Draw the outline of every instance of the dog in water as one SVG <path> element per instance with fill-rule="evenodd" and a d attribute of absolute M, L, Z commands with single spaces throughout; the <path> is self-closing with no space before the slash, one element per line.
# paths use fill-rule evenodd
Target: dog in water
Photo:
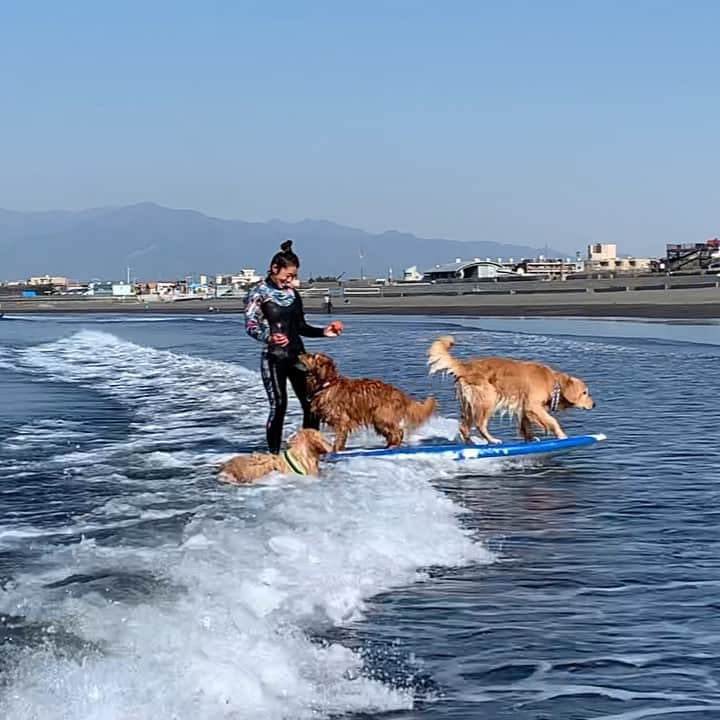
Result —
<path fill-rule="evenodd" d="M 237 484 L 249 484 L 266 476 L 273 472 L 277 472 L 289 475 L 319 475 L 319 458 L 332 450 L 330 443 L 319 431 L 312 429 L 302 429 L 289 438 L 286 450 L 278 455 L 255 453 L 235 456 L 221 465 L 218 470 L 218 477 L 221 481 Z"/>
<path fill-rule="evenodd" d="M 428 398 L 422 402 L 416 401 L 394 386 L 375 379 L 353 379 L 342 376 L 338 371 L 333 360 L 323 353 L 304 353 L 298 359 L 307 371 L 307 384 L 313 413 L 335 431 L 334 452 L 344 450 L 349 433 L 364 427 L 371 427 L 385 438 L 388 448 L 398 447 L 402 443 L 405 431 L 409 431 L 423 424 L 432 414 L 436 405 L 435 398 Z"/>
<path fill-rule="evenodd" d="M 437 339 L 428 350 L 429 374 L 444 371 L 453 376 L 461 411 L 460 434 L 465 443 L 470 443 L 470 430 L 473 424 L 489 444 L 502 442 L 489 433 L 488 421 L 498 411 L 508 412 L 516 418 L 520 435 L 526 441 L 534 440 L 533 424 L 560 439 L 567 437 L 552 412 L 573 407 L 590 410 L 596 406 L 583 381 L 542 364 L 495 357 L 460 360 L 453 357 L 450 352 L 455 340 L 448 335 Z"/>

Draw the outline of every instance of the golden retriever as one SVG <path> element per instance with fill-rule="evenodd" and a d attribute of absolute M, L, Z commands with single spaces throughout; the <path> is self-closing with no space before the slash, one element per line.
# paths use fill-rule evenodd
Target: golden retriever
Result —
<path fill-rule="evenodd" d="M 405 430 L 411 430 L 423 424 L 435 410 L 436 402 L 434 398 L 428 398 L 420 403 L 392 385 L 373 379 L 352 379 L 340 375 L 332 359 L 321 353 L 305 353 L 300 356 L 300 362 L 307 371 L 307 384 L 313 413 L 335 431 L 334 452 L 345 449 L 348 434 L 362 427 L 373 427 L 377 433 L 384 437 L 389 448 L 399 447 L 402 442 Z"/>
<path fill-rule="evenodd" d="M 502 442 L 489 433 L 488 422 L 496 411 L 505 411 L 517 418 L 519 433 L 525 441 L 533 440 L 533 424 L 560 439 L 567 437 L 552 412 L 573 407 L 590 410 L 596 406 L 583 381 L 542 364 L 495 357 L 460 360 L 453 357 L 450 352 L 455 340 L 449 335 L 437 339 L 428 350 L 429 374 L 445 371 L 454 377 L 461 413 L 460 434 L 466 444 L 470 442 L 470 429 L 474 425 L 489 444 Z"/>
<path fill-rule="evenodd" d="M 279 454 L 267 454 L 255 453 L 235 456 L 221 465 L 218 470 L 219 480 L 235 484 L 248 484 L 260 479 L 274 471 L 285 474 L 319 475 L 319 458 L 332 450 L 330 443 L 319 431 L 312 429 L 302 429 L 289 438 L 286 450 Z"/>

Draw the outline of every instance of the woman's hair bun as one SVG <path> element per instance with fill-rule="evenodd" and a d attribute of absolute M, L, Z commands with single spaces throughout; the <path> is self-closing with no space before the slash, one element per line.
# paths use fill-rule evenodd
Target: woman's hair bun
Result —
<path fill-rule="evenodd" d="M 271 274 L 277 271 L 277 269 L 281 269 L 292 266 L 296 268 L 300 268 L 300 261 L 296 254 L 292 250 L 293 241 L 288 239 L 281 243 L 281 250 L 276 253 L 273 257 L 270 264 L 270 270 Z"/>

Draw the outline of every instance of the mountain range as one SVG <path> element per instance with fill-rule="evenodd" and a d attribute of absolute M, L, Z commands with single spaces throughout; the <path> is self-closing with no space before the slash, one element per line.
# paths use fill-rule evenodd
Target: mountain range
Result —
<path fill-rule="evenodd" d="M 190 274 L 230 274 L 248 266 L 264 272 L 271 257 L 285 238 L 292 238 L 301 261 L 303 276 L 345 274 L 346 278 L 359 277 L 361 271 L 368 277 L 386 277 L 391 267 L 396 277 L 401 276 L 404 268 L 415 265 L 421 270 L 460 258 L 523 258 L 545 253 L 557 258 L 568 254 L 554 249 L 543 250 L 533 246 L 426 238 L 392 230 L 374 234 L 323 220 L 249 222 L 216 218 L 191 210 L 170 209 L 151 202 L 121 207 L 107 207 L 76 211 L 22 212 L 0 209 L 0 280 L 22 279 L 32 275 L 61 275 L 80 280 L 125 278 L 128 265 L 133 277 L 146 280 L 180 278 Z"/>

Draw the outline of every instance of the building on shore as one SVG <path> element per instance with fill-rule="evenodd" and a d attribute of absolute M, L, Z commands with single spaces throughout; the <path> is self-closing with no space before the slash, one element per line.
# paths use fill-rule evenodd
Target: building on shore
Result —
<path fill-rule="evenodd" d="M 423 273 L 419 272 L 417 266 L 412 266 L 403 270 L 403 282 L 418 282 L 422 281 L 423 277 Z"/>
<path fill-rule="evenodd" d="M 142 282 L 137 284 L 137 293 L 142 301 L 165 300 L 172 300 L 176 297 L 180 296 L 184 297 L 189 296 L 189 288 L 188 279 L 173 281 L 154 281 Z"/>
<path fill-rule="evenodd" d="M 516 274 L 513 270 L 498 262 L 476 258 L 472 260 L 466 261 L 456 258 L 455 262 L 437 265 L 422 272 L 422 280 L 429 282 L 436 282 L 462 280 L 492 279 L 501 276 L 506 276 Z"/>
<path fill-rule="evenodd" d="M 31 276 L 28 280 L 26 284 L 31 287 L 36 286 L 52 286 L 56 288 L 63 288 L 67 286 L 68 282 L 67 278 L 62 276 L 56 276 L 45 275 L 41 276 Z"/>
<path fill-rule="evenodd" d="M 89 289 L 89 283 L 75 280 L 68 280 L 63 294 L 76 295 L 82 295 L 86 294 Z"/>
<path fill-rule="evenodd" d="M 5 281 L 0 281 L 0 294 L 6 295 L 10 295 L 19 293 L 22 289 L 26 287 L 27 283 L 23 280 L 9 280 Z"/>
<path fill-rule="evenodd" d="M 586 268 L 588 272 L 616 272 L 631 273 L 635 272 L 642 273 L 651 271 L 655 262 L 652 258 L 618 257 L 617 252 L 617 245 L 613 243 L 597 243 L 588 245 L 587 254 L 588 258 Z"/>
<path fill-rule="evenodd" d="M 217 274 L 215 277 L 215 286 L 231 286 L 246 287 L 254 284 L 258 282 L 262 279 L 257 273 L 254 268 L 244 268 L 235 274 Z"/>
<path fill-rule="evenodd" d="M 130 297 L 135 296 L 136 292 L 135 286 L 131 283 L 110 281 L 94 281 L 89 284 L 88 289 L 84 294 L 93 297 Z"/>
<path fill-rule="evenodd" d="M 575 274 L 582 274 L 585 270 L 585 263 L 580 259 L 573 260 L 569 258 L 563 259 L 546 258 L 539 256 L 538 258 L 530 259 L 524 259 L 517 263 L 507 263 L 506 265 L 513 268 L 516 273 L 525 276 L 537 276 L 539 277 L 564 279 L 569 276 Z"/>
<path fill-rule="evenodd" d="M 176 292 L 176 290 L 178 283 L 173 281 L 157 281 L 148 283 L 150 293 L 160 295 L 162 296 L 171 295 Z"/>
<path fill-rule="evenodd" d="M 244 268 L 235 274 L 216 274 L 214 277 L 214 292 L 216 297 L 239 295 L 243 295 L 248 287 L 257 283 L 262 279 L 254 268 Z"/>
<path fill-rule="evenodd" d="M 422 280 L 434 282 L 465 280 L 488 280 L 526 277 L 531 276 L 556 278 L 564 278 L 570 275 L 584 272 L 584 262 L 579 259 L 548 259 L 541 256 L 537 258 L 517 261 L 511 258 L 505 261 L 501 257 L 494 261 L 488 258 L 483 260 L 476 258 L 470 261 L 465 261 L 458 259 L 453 263 L 439 265 L 424 271 Z"/>
<path fill-rule="evenodd" d="M 706 270 L 720 261 L 720 238 L 715 237 L 701 243 L 683 244 L 667 244 L 666 249 L 665 267 L 670 271 L 687 270 Z"/>

